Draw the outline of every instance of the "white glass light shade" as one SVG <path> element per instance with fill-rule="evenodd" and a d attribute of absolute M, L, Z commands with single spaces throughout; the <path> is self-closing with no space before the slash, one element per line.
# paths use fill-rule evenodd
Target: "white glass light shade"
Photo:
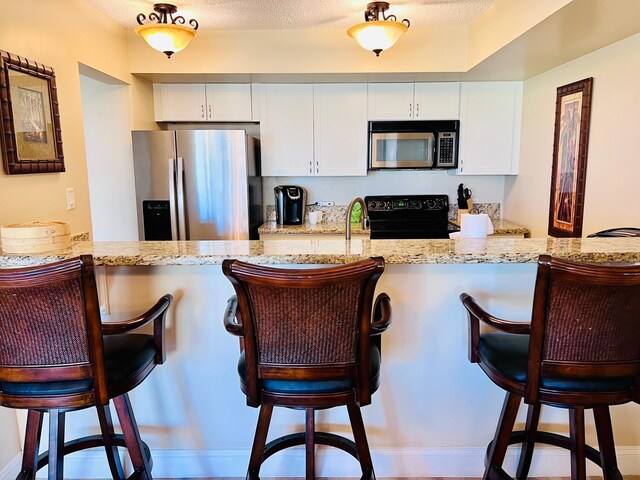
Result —
<path fill-rule="evenodd" d="M 196 31 L 194 29 L 180 25 L 159 23 L 159 24 L 142 25 L 137 27 L 135 31 L 138 35 L 142 36 L 147 43 L 154 49 L 164 53 L 169 57 L 174 53 L 184 49 L 196 35 Z"/>
<path fill-rule="evenodd" d="M 393 46 L 400 37 L 407 31 L 408 27 L 404 23 L 398 22 L 380 20 L 382 21 L 370 21 L 361 23 L 353 26 L 347 32 L 348 35 L 356 40 L 361 47 L 368 50 L 373 51 L 378 55 L 380 51 L 386 50 Z"/>

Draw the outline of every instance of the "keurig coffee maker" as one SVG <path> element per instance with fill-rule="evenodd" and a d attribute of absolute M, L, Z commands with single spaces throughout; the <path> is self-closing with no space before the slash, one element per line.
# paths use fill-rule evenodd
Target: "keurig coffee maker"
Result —
<path fill-rule="evenodd" d="M 304 221 L 304 213 L 306 205 L 306 193 L 303 187 L 289 185 L 284 185 L 274 187 L 276 211 L 276 219 L 278 224 L 291 225 L 301 225 Z"/>

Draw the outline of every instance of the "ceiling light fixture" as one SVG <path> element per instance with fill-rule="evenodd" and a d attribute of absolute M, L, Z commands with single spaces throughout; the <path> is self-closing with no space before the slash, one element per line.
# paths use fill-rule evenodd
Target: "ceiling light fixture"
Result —
<path fill-rule="evenodd" d="M 364 11 L 365 22 L 352 26 L 347 32 L 348 35 L 356 40 L 360 46 L 375 53 L 378 57 L 380 52 L 391 48 L 402 35 L 406 32 L 410 25 L 409 20 L 404 19 L 399 23 L 395 15 L 386 16 L 384 12 L 389 9 L 389 2 L 372 2 L 367 5 L 367 9 Z"/>
<path fill-rule="evenodd" d="M 154 5 L 154 12 L 149 14 L 148 19 L 157 21 L 158 22 L 145 25 L 143 23 L 147 18 L 144 14 L 140 13 L 137 17 L 137 21 L 139 25 L 135 30 L 138 35 L 142 36 L 147 43 L 154 49 L 164 53 L 170 58 L 172 54 L 180 51 L 184 49 L 196 35 L 199 24 L 194 18 L 189 21 L 190 27 L 183 25 L 187 22 L 183 16 L 173 16 L 177 11 L 176 6 L 166 3 L 158 3 Z"/>

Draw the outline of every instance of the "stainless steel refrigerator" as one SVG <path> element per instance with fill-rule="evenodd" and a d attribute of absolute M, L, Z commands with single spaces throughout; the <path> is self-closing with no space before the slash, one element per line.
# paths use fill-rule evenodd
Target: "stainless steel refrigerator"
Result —
<path fill-rule="evenodd" d="M 259 238 L 257 230 L 263 221 L 262 206 L 262 179 L 260 175 L 259 142 L 242 130 L 177 130 L 173 131 L 132 131 L 139 236 L 140 240 L 238 240 Z"/>

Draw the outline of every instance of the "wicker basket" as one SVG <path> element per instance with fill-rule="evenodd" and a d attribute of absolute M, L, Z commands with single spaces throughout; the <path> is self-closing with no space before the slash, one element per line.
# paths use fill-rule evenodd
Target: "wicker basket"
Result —
<path fill-rule="evenodd" d="M 2 226 L 0 229 L 1 244 L 3 253 L 39 253 L 63 250 L 71 247 L 71 243 L 70 228 L 69 224 L 61 222 L 29 222 L 27 223 L 13 224 Z"/>

